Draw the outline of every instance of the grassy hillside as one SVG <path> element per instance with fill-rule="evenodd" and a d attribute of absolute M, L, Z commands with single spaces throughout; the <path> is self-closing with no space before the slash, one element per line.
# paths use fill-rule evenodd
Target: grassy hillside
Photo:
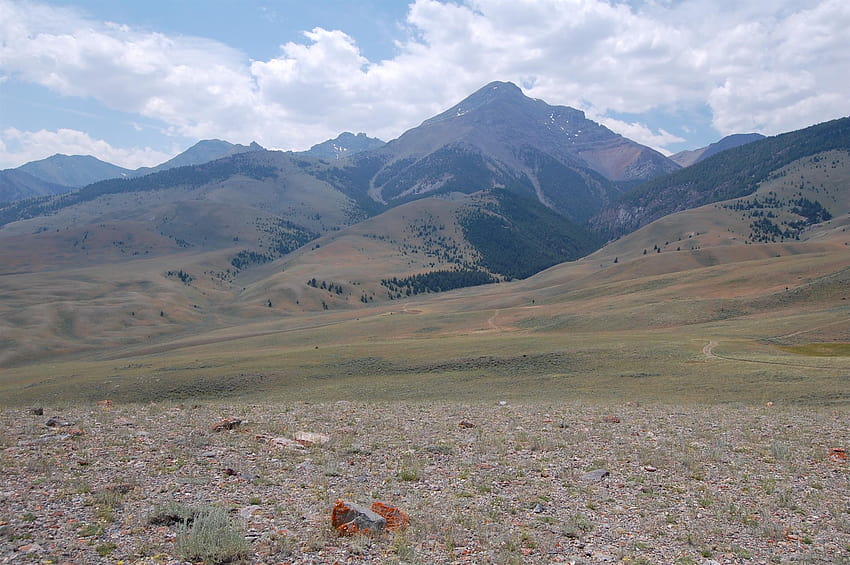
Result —
<path fill-rule="evenodd" d="M 772 172 L 751 195 L 687 210 L 666 216 L 621 239 L 613 241 L 593 256 L 598 261 L 608 263 L 636 258 L 645 254 L 687 253 L 715 264 L 750 257 L 754 258 L 779 253 L 796 253 L 799 247 L 792 245 L 775 249 L 769 246 L 749 247 L 756 243 L 772 243 L 816 241 L 826 244 L 832 240 L 842 246 L 850 238 L 845 230 L 850 220 L 850 194 L 850 151 L 834 150 L 802 158 Z M 682 260 L 682 266 L 689 266 L 689 260 Z M 830 220 L 824 220 L 824 211 Z M 801 201 L 810 205 L 800 206 Z"/>
<path fill-rule="evenodd" d="M 294 264 L 275 276 L 264 276 L 247 288 L 229 309 L 207 310 L 216 289 L 185 284 L 175 277 L 163 279 L 158 290 L 165 318 L 148 304 L 140 321 L 101 297 L 102 310 L 67 308 L 64 320 L 66 350 L 37 351 L 0 373 L 0 395 L 9 402 L 108 397 L 127 400 L 203 397 L 279 398 L 311 400 L 352 399 L 532 399 L 583 398 L 645 400 L 663 398 L 673 402 L 779 402 L 846 405 L 846 349 L 811 350 L 807 343 L 850 343 L 847 325 L 850 249 L 836 241 L 742 245 L 751 255 L 724 254 L 724 246 L 710 249 L 717 263 L 705 265 L 700 253 L 658 253 L 604 265 L 592 258 L 552 268 L 526 280 L 343 308 L 314 309 L 301 313 L 263 304 L 270 291 L 290 285 L 281 275 L 292 270 L 302 286 L 290 289 L 303 303 L 334 300 L 328 290 L 306 286 L 308 268 Z M 39 306 L 31 305 L 17 317 L 4 312 L 4 336 L 46 334 L 44 346 L 53 330 Z M 114 301 L 149 296 L 116 275 Z M 73 298 L 57 293 L 58 282 L 43 292 L 43 304 L 73 302 Z M 329 261 L 322 276 L 344 285 L 356 281 L 340 278 Z M 88 289 L 90 273 L 80 272 L 74 284 Z M 73 353 L 75 341 L 92 348 L 83 356 Z M 7 293 L 13 277 L 0 277 Z M 8 345 L 19 351 L 24 338 Z M 333 253 L 333 241 L 319 248 Z"/>
<path fill-rule="evenodd" d="M 750 195 L 774 172 L 797 160 L 833 150 L 850 151 L 850 118 L 842 118 L 800 130 L 753 142 L 718 154 L 692 166 L 645 183 L 621 198 L 620 202 L 610 207 L 592 220 L 594 228 L 606 238 L 613 238 L 635 230 L 671 213 L 707 204 Z"/>

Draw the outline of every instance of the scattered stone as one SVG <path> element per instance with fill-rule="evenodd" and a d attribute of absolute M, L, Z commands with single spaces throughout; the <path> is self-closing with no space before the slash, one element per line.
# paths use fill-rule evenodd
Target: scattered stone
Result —
<path fill-rule="evenodd" d="M 303 472 L 312 472 L 317 470 L 317 468 L 310 459 L 301 462 L 295 467 L 298 471 Z"/>
<path fill-rule="evenodd" d="M 130 492 L 136 488 L 136 486 L 134 483 L 126 482 L 118 482 L 109 484 L 104 487 L 105 492 L 115 493 L 119 494 L 124 495 Z"/>
<path fill-rule="evenodd" d="M 508 403 L 505 401 L 503 400 L 498 402 L 498 405 L 504 407 L 505 405 L 506 407 Z"/>
<path fill-rule="evenodd" d="M 367 535 L 379 535 L 385 529 L 387 522 L 385 518 L 368 508 L 363 507 L 356 504 L 338 499 L 335 504 L 332 510 L 331 519 L 332 526 L 338 531 L 340 535 L 353 535 L 359 533 Z"/>
<path fill-rule="evenodd" d="M 41 416 L 45 413 L 44 412 L 42 407 L 35 407 L 27 410 L 27 413 L 31 415 Z"/>
<path fill-rule="evenodd" d="M 846 462 L 848 458 L 845 448 L 839 447 L 830 448 L 828 454 L 829 459 L 835 462 Z"/>
<path fill-rule="evenodd" d="M 133 427 L 134 426 L 134 422 L 126 418 L 118 418 L 114 421 L 114 425 L 119 426 L 129 427 Z"/>
<path fill-rule="evenodd" d="M 603 417 L 603 422 L 608 423 L 621 423 L 621 418 L 615 415 L 607 415 Z"/>
<path fill-rule="evenodd" d="M 201 453 L 201 456 L 207 458 L 213 458 L 217 455 L 215 451 L 206 451 Z"/>
<path fill-rule="evenodd" d="M 237 471 L 233 469 L 228 467 L 229 468 L 224 468 L 222 472 L 226 476 L 233 476 L 237 475 Z"/>
<path fill-rule="evenodd" d="M 103 408 L 101 409 L 107 410 L 111 409 L 112 405 L 112 404 L 111 400 L 105 399 L 107 400 L 102 400 L 97 402 L 98 407 Z"/>
<path fill-rule="evenodd" d="M 31 543 L 19 547 L 16 549 L 20 552 L 27 554 L 39 553 L 43 551 L 43 548 L 39 544 L 35 543 Z"/>
<path fill-rule="evenodd" d="M 249 520 L 253 516 L 260 513 L 262 509 L 260 505 L 249 505 L 239 510 L 240 517 L 244 520 Z"/>
<path fill-rule="evenodd" d="M 657 470 L 657 468 L 651 465 L 646 465 L 644 468 L 645 471 L 650 472 L 656 472 Z"/>
<path fill-rule="evenodd" d="M 405 529 L 410 523 L 409 515 L 397 507 L 387 505 L 381 502 L 376 501 L 371 505 L 371 510 L 382 517 L 386 520 L 386 530 L 393 531 Z"/>
<path fill-rule="evenodd" d="M 299 450 L 304 450 L 304 445 L 292 439 L 285 437 L 273 437 L 265 435 L 257 435 L 257 439 L 267 442 L 274 446 Z"/>
<path fill-rule="evenodd" d="M 294 440 L 305 447 L 309 447 L 315 445 L 324 445 L 330 441 L 330 436 L 321 433 L 298 431 L 294 436 Z"/>
<path fill-rule="evenodd" d="M 459 422 L 458 426 L 463 429 L 471 429 L 476 427 L 475 424 L 467 420 L 463 420 Z"/>
<path fill-rule="evenodd" d="M 532 511 L 535 513 L 539 514 L 544 512 L 545 508 L 540 502 L 536 503 Z"/>
<path fill-rule="evenodd" d="M 50 427 L 68 427 L 73 425 L 73 422 L 65 421 L 59 418 L 55 417 L 51 417 L 45 422 L 45 426 Z"/>
<path fill-rule="evenodd" d="M 580 480 L 587 482 L 599 482 L 607 478 L 610 474 L 609 470 L 603 469 L 598 469 L 587 472 L 580 477 Z"/>
<path fill-rule="evenodd" d="M 232 430 L 240 426 L 242 422 L 242 420 L 238 418 L 226 418 L 214 424 L 211 428 L 213 432 L 218 432 L 228 430 Z"/>

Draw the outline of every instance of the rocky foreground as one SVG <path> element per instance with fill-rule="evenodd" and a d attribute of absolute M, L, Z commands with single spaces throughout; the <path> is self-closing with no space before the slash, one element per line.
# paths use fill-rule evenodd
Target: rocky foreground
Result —
<path fill-rule="evenodd" d="M 184 404 L 116 405 L 104 401 L 98 405 L 3 410 L 0 420 L 0 563 L 181 563 L 185 562 L 320 563 L 850 563 L 850 470 L 845 449 L 850 446 L 848 411 L 798 409 L 775 406 L 712 407 L 564 404 L 541 405 L 323 404 Z M 353 508 L 387 508 L 410 520 L 355 533 L 332 527 L 330 513 L 339 499 Z"/>

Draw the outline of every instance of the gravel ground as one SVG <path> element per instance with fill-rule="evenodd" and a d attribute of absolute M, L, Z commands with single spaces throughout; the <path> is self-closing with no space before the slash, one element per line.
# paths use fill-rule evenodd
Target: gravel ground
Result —
<path fill-rule="evenodd" d="M 848 410 L 758 406 L 661 406 L 580 404 L 569 401 L 552 405 L 462 404 L 202 404 L 97 405 L 0 412 L 0 563 L 172 563 L 238 560 L 255 563 L 682 563 L 850 563 L 850 465 L 835 448 L 850 448 Z M 373 537 L 340 537 L 330 524 L 330 509 L 339 498 L 367 506 L 376 500 L 402 509 L 411 518 L 408 529 Z M 299 431 L 325 434 L 330 441 L 304 446 L 293 442 Z M 212 431 L 225 417 L 242 420 L 231 429 Z M 221 521 L 200 512 L 218 509 Z"/>

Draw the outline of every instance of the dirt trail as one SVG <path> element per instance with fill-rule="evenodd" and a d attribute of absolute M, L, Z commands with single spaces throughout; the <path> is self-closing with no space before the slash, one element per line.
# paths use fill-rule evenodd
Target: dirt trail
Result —
<path fill-rule="evenodd" d="M 496 319 L 499 313 L 499 310 L 496 310 L 487 320 L 489 328 L 495 330 L 502 330 L 502 327 L 497 324 L 496 323 Z"/>
<path fill-rule="evenodd" d="M 707 358 L 758 364 L 777 365 L 793 367 L 799 367 L 811 369 L 833 370 L 837 367 L 829 366 L 814 365 L 805 363 L 794 363 L 782 361 L 773 361 L 743 358 L 726 355 L 720 355 L 714 352 L 714 348 L 718 346 L 719 342 L 712 340 L 702 347 L 702 352 Z"/>
<path fill-rule="evenodd" d="M 797 331 L 787 334 L 778 336 L 772 339 L 785 339 L 797 336 L 802 334 L 811 332 L 836 325 L 843 324 L 847 324 L 847 320 L 842 319 L 837 321 L 822 325 Z"/>

